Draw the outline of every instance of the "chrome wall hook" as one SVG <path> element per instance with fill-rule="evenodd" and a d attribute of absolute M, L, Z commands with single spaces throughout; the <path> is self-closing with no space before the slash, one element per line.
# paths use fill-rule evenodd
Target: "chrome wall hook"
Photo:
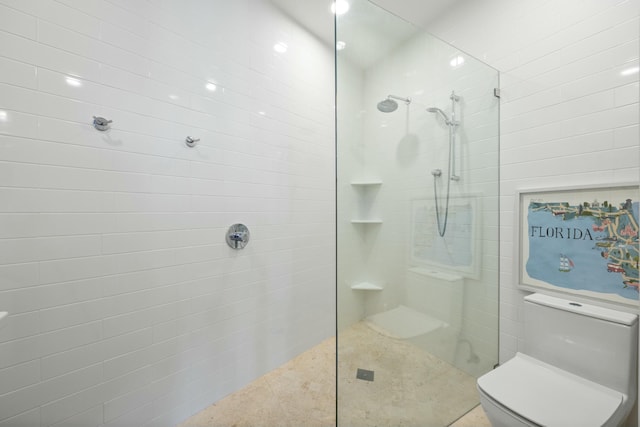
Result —
<path fill-rule="evenodd" d="M 93 116 L 93 125 L 97 130 L 101 131 L 105 131 L 109 129 L 110 127 L 110 123 L 112 123 L 112 120 L 108 120 L 102 117 L 99 117 Z"/>
<path fill-rule="evenodd" d="M 189 147 L 194 147 L 198 141 L 200 141 L 199 137 L 198 139 L 197 139 L 190 137 L 192 136 L 187 136 L 185 140 L 186 145 Z"/>

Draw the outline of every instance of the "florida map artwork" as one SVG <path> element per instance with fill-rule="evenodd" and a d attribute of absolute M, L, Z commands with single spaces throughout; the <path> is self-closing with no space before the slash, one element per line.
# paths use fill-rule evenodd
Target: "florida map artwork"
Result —
<path fill-rule="evenodd" d="M 521 278 L 524 284 L 553 288 L 624 303 L 638 302 L 639 266 L 638 222 L 639 206 L 636 187 L 627 190 L 558 192 L 532 194 L 521 202 L 522 229 L 521 234 L 522 241 Z"/>

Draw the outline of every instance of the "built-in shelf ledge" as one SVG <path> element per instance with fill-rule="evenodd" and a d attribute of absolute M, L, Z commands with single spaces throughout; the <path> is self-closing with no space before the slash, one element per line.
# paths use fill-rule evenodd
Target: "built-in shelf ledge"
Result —
<path fill-rule="evenodd" d="M 0 329 L 1 329 L 6 325 L 7 321 L 6 322 L 9 313 L 4 311 L 0 311 Z"/>
<path fill-rule="evenodd" d="M 382 286 L 373 284 L 368 282 L 362 282 L 351 285 L 351 289 L 355 290 L 376 291 L 380 291 L 384 289 Z"/>
<path fill-rule="evenodd" d="M 455 274 L 438 271 L 431 268 L 418 267 L 409 268 L 409 271 L 414 273 L 423 275 L 431 277 L 437 279 L 452 282 L 463 280 L 463 277 Z"/>
<path fill-rule="evenodd" d="M 382 185 L 382 181 L 380 180 L 373 179 L 371 180 L 364 180 L 352 181 L 350 184 L 353 186 L 371 186 Z"/>
<path fill-rule="evenodd" d="M 357 219 L 353 219 L 352 218 L 351 223 L 356 224 L 381 224 L 384 222 L 380 219 L 363 220 Z"/>

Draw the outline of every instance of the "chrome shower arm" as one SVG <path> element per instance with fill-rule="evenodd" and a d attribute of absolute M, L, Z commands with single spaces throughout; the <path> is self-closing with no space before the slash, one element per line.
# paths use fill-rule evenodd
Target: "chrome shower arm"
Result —
<path fill-rule="evenodd" d="M 411 103 L 411 98 L 408 97 L 406 98 L 403 97 L 392 95 L 391 94 L 387 96 L 387 99 L 393 99 L 405 102 L 407 105 Z"/>

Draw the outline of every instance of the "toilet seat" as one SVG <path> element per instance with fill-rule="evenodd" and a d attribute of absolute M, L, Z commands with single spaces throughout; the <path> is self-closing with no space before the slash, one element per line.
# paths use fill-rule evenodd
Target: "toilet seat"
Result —
<path fill-rule="evenodd" d="M 540 426 L 584 427 L 605 425 L 622 406 L 627 397 L 621 393 L 570 373 L 526 355 L 518 353 L 515 357 L 496 369 L 479 378 L 477 384 L 481 392 L 505 409 Z"/>

